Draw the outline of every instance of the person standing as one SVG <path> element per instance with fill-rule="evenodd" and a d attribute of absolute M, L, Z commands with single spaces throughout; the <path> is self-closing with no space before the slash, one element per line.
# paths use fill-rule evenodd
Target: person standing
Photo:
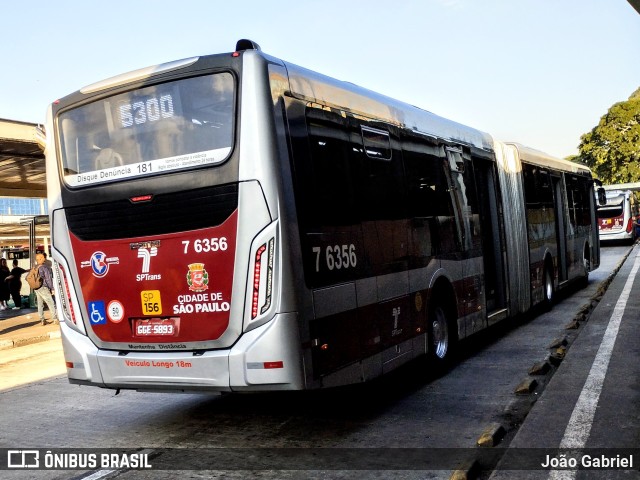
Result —
<path fill-rule="evenodd" d="M 5 280 L 9 285 L 9 290 L 14 303 L 13 309 L 16 310 L 21 309 L 22 303 L 21 296 L 20 292 L 21 292 L 22 285 L 21 276 L 28 271 L 18 266 L 18 260 L 14 258 L 13 263 L 13 267 L 9 276 Z"/>
<path fill-rule="evenodd" d="M 44 259 L 44 264 L 50 268 L 52 269 L 53 267 L 52 261 L 48 259 L 47 254 L 46 252 L 42 252 L 42 256 L 43 254 L 45 261 Z"/>
<path fill-rule="evenodd" d="M 39 318 L 42 325 L 46 325 L 44 314 L 44 305 L 45 301 L 51 312 L 53 323 L 58 324 L 59 323 L 55 306 L 51 293 L 53 290 L 53 277 L 51 268 L 45 264 L 45 258 L 43 254 L 36 254 L 36 261 L 38 268 L 38 272 L 43 281 L 42 286 L 34 291 L 36 295 Z"/>
<path fill-rule="evenodd" d="M 8 308 L 7 302 L 9 299 L 9 284 L 5 281 L 10 275 L 10 271 L 7 265 L 7 261 L 5 258 L 1 258 L 0 261 L 0 310 L 4 310 Z"/>

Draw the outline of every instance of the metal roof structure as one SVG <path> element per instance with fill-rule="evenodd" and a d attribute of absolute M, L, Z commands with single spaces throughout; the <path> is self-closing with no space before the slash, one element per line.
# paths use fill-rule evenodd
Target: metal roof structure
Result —
<path fill-rule="evenodd" d="M 633 183 L 616 184 L 610 185 L 603 185 L 604 190 L 623 190 L 640 191 L 640 182 L 635 182 Z"/>
<path fill-rule="evenodd" d="M 46 186 L 44 152 L 39 143 L 38 135 L 38 126 L 34 124 L 0 119 L 0 196 L 39 198 L 46 198 Z"/>
<path fill-rule="evenodd" d="M 46 198 L 46 185 L 45 162 L 41 135 L 37 124 L 0 119 L 0 197 Z M 29 245 L 29 224 L 33 222 L 33 216 L 27 216 L 23 218 L 16 216 L 0 215 L 0 246 L 13 245 Z M 38 223 L 35 227 L 36 240 L 49 235 L 49 224 L 39 224 L 43 219 L 38 217 Z"/>

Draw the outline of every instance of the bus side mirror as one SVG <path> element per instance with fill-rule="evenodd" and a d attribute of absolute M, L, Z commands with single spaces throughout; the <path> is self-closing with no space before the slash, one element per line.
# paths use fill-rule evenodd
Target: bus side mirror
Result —
<path fill-rule="evenodd" d="M 606 193 L 604 188 L 602 187 L 597 188 L 597 193 L 598 203 L 601 207 L 602 206 L 606 205 L 607 200 L 606 199 Z"/>

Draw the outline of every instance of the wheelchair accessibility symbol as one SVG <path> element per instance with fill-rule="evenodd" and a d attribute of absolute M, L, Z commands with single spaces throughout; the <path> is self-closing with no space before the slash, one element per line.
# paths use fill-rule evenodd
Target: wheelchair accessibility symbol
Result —
<path fill-rule="evenodd" d="M 91 324 L 95 325 L 107 323 L 107 319 L 104 301 L 89 301 L 88 304 L 88 311 Z"/>

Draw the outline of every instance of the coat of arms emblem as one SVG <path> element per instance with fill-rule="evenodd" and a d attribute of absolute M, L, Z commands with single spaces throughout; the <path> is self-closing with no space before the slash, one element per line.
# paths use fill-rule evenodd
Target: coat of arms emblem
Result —
<path fill-rule="evenodd" d="M 187 265 L 189 269 L 187 273 L 187 282 L 189 286 L 189 290 L 195 292 L 200 292 L 204 291 L 208 289 L 209 277 L 208 273 L 204 267 L 204 263 L 195 263 Z"/>

